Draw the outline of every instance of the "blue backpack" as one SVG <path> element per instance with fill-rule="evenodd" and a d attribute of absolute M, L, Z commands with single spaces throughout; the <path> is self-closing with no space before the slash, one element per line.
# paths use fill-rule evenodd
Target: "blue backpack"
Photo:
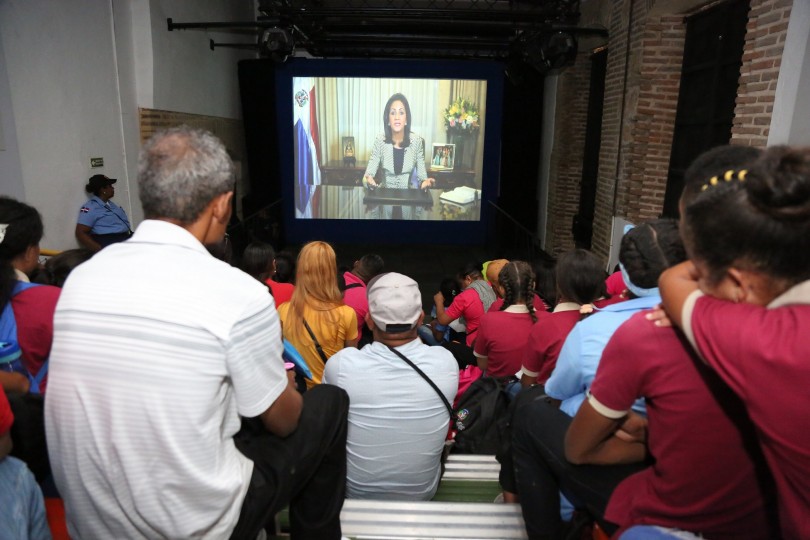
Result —
<path fill-rule="evenodd" d="M 18 372 L 27 376 L 30 382 L 30 392 L 34 394 L 40 394 L 40 385 L 48 370 L 48 359 L 46 359 L 36 376 L 32 376 L 24 366 L 22 362 L 20 349 L 17 336 L 17 325 L 12 307 L 11 298 L 23 291 L 39 285 L 20 281 L 16 281 L 9 300 L 0 315 L 0 370 Z"/>

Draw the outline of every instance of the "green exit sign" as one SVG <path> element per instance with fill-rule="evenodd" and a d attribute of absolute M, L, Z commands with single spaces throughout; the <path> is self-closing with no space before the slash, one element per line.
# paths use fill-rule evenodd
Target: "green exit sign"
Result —
<path fill-rule="evenodd" d="M 103 167 L 104 165 L 104 161 L 103 157 L 92 157 L 94 158 L 90 158 L 90 164 L 91 168 L 96 168 Z"/>

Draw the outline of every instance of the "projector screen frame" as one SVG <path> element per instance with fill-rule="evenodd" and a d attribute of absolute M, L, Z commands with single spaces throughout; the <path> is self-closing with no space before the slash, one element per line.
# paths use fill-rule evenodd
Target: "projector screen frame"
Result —
<path fill-rule="evenodd" d="M 489 201 L 497 199 L 499 186 L 504 85 L 504 65 L 493 61 L 458 61 L 327 59 L 292 58 L 283 64 L 275 65 L 276 126 L 280 167 L 279 171 L 283 210 L 283 224 L 287 241 L 298 244 L 317 239 L 337 243 L 374 243 L 407 244 L 418 243 L 479 245 L 485 243 L 493 212 Z M 462 79 L 487 81 L 486 116 L 484 127 L 481 181 L 480 219 L 475 221 L 392 220 L 378 219 L 338 219 L 296 218 L 294 186 L 295 182 L 293 126 L 293 81 L 294 77 L 335 77 L 421 79 Z"/>

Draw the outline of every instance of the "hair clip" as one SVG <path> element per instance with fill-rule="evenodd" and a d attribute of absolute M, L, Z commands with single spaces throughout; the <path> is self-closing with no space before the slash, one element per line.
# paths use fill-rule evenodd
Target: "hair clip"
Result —
<path fill-rule="evenodd" d="M 9 224 L 0 224 L 0 243 L 2 243 L 5 237 L 7 228 L 9 227 Z"/>
<path fill-rule="evenodd" d="M 739 171 L 732 170 L 728 170 L 722 175 L 725 182 L 729 182 L 736 178 L 739 182 L 744 182 L 748 170 L 743 169 Z M 706 191 L 709 187 L 716 186 L 719 182 L 719 176 L 713 176 L 708 182 L 701 187 L 701 191 Z"/>

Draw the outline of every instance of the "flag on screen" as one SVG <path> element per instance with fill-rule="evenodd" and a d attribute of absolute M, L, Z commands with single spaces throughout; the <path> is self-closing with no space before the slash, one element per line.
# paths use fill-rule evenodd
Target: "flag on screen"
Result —
<path fill-rule="evenodd" d="M 314 84 L 312 78 L 296 78 L 293 97 L 295 144 L 295 205 L 297 218 L 307 218 L 318 217 L 319 187 L 321 183 L 319 135 L 316 112 L 316 98 Z"/>

